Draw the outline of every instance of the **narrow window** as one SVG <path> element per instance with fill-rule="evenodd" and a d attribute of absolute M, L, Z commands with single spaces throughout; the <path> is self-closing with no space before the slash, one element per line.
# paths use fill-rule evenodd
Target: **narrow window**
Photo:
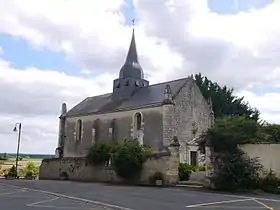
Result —
<path fill-rule="evenodd" d="M 79 142 L 81 140 L 82 136 L 82 121 L 80 118 L 77 122 L 76 133 L 76 138 Z"/>
<path fill-rule="evenodd" d="M 100 129 L 100 120 L 98 119 L 97 118 L 94 122 L 93 128 L 94 130 L 93 136 L 94 134 L 94 140 L 95 142 L 99 141 Z"/>
<path fill-rule="evenodd" d="M 142 119 L 142 117 L 140 113 L 136 113 L 136 129 L 139 130 L 141 129 Z"/>
<path fill-rule="evenodd" d="M 143 129 L 143 117 L 141 113 L 136 113 L 134 116 L 134 120 L 133 137 L 135 139 L 137 139 L 140 144 L 143 145 L 143 138 L 144 134 Z"/>
<path fill-rule="evenodd" d="M 109 130 L 109 132 L 111 136 L 112 141 L 115 141 L 116 139 L 116 134 L 115 136 L 116 132 L 116 119 L 113 119 L 111 122 Z"/>

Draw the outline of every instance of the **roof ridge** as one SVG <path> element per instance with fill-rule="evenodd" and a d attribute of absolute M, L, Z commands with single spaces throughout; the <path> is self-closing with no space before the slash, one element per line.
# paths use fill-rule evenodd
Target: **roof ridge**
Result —
<path fill-rule="evenodd" d="M 182 78 L 174 80 L 167 81 L 154 84 L 147 86 L 145 87 L 149 87 L 163 84 L 168 83 L 175 82 L 188 79 L 192 79 L 189 77 L 186 77 Z"/>
<path fill-rule="evenodd" d="M 106 93 L 104 94 L 91 96 L 87 97 L 89 100 L 89 98 L 100 97 L 108 95 L 108 96 L 113 94 L 112 93 L 111 91 L 110 93 Z"/>

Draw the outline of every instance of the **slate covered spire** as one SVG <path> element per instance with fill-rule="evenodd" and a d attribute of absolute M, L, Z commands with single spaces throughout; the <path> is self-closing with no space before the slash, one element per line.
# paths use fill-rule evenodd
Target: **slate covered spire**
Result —
<path fill-rule="evenodd" d="M 132 78 L 143 79 L 144 77 L 143 69 L 142 68 L 138 60 L 138 56 L 137 52 L 136 45 L 135 37 L 134 28 L 133 28 L 131 41 L 125 63 L 122 67 L 119 74 L 119 78 Z"/>

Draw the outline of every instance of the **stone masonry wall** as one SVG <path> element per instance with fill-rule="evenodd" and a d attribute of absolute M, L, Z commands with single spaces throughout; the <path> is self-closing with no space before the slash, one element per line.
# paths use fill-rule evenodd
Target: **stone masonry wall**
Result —
<path fill-rule="evenodd" d="M 135 110 L 123 111 L 105 114 L 83 116 L 79 117 L 67 118 L 66 127 L 66 138 L 64 148 L 64 157 L 82 157 L 86 155 L 88 148 L 94 144 L 94 138 L 92 134 L 92 130 L 95 120 L 99 118 L 99 140 L 105 140 L 110 141 L 112 138 L 109 133 L 110 124 L 113 119 L 115 119 L 116 126 L 116 130 L 115 139 L 121 144 L 125 139 L 132 140 L 133 136 L 131 131 L 133 127 L 133 117 L 137 112 L 141 112 L 143 117 L 143 130 L 144 134 L 143 139 L 143 143 L 156 149 L 160 149 L 162 146 L 162 112 L 161 107 L 154 107 L 148 108 Z M 75 126 L 78 119 L 81 119 L 83 123 L 83 136 L 81 141 L 75 141 L 74 138 Z"/>
<path fill-rule="evenodd" d="M 65 172 L 69 175 L 69 180 L 81 181 L 98 182 L 102 182 L 121 183 L 124 181 L 117 176 L 112 168 L 108 166 L 100 167 L 95 167 L 88 165 L 85 157 L 69 157 L 60 159 L 56 158 L 50 159 L 44 159 L 40 167 L 39 179 L 55 180 L 59 180 L 61 172 Z M 169 152 L 156 154 L 149 156 L 148 160 L 144 163 L 143 168 L 140 179 L 135 184 L 150 184 L 149 177 L 156 172 L 162 172 L 164 176 L 164 185 L 173 185 L 177 184 L 178 180 L 178 168 L 179 164 L 178 153 L 178 149 L 170 146 Z"/>
<path fill-rule="evenodd" d="M 163 122 L 162 120 L 163 130 L 163 146 L 168 146 L 171 142 L 173 138 L 175 135 L 175 129 L 176 129 L 174 125 L 174 116 L 175 106 L 172 104 L 167 104 L 162 106 L 162 116 Z"/>
<path fill-rule="evenodd" d="M 174 126 L 176 129 L 176 134 L 175 134 L 178 138 L 180 142 L 181 147 L 180 148 L 180 156 L 181 162 L 189 162 L 190 157 L 187 151 L 188 150 L 187 145 L 191 141 L 197 137 L 203 132 L 209 128 L 210 124 L 210 110 L 206 100 L 204 98 L 198 87 L 195 83 L 195 81 L 191 81 L 184 86 L 176 97 L 175 102 Z M 197 129 L 194 135 L 192 130 L 196 127 Z"/>

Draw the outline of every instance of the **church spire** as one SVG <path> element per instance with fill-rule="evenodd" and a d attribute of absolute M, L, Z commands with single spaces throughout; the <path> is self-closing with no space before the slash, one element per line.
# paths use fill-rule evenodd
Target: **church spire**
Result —
<path fill-rule="evenodd" d="M 129 48 L 125 62 L 125 63 L 122 67 L 119 76 L 119 78 L 127 78 L 129 77 L 134 78 L 143 79 L 144 77 L 143 71 L 138 60 L 138 56 L 136 46 L 135 35 L 134 22 L 135 20 L 132 21 L 133 25 L 132 36 Z"/>
<path fill-rule="evenodd" d="M 149 81 L 145 80 L 144 78 L 144 74 L 139 62 L 137 53 L 135 37 L 134 20 L 132 21 L 133 27 L 131 41 L 125 61 L 119 73 L 119 78 L 115 79 L 113 85 L 113 96 L 114 100 L 120 100 L 127 99 L 133 95 L 137 89 L 149 86 Z"/>
<path fill-rule="evenodd" d="M 131 41 L 127 55 L 125 63 L 127 64 L 130 63 L 137 63 L 139 64 L 138 60 L 138 56 L 136 46 L 135 37 L 134 28 L 133 28 Z"/>

